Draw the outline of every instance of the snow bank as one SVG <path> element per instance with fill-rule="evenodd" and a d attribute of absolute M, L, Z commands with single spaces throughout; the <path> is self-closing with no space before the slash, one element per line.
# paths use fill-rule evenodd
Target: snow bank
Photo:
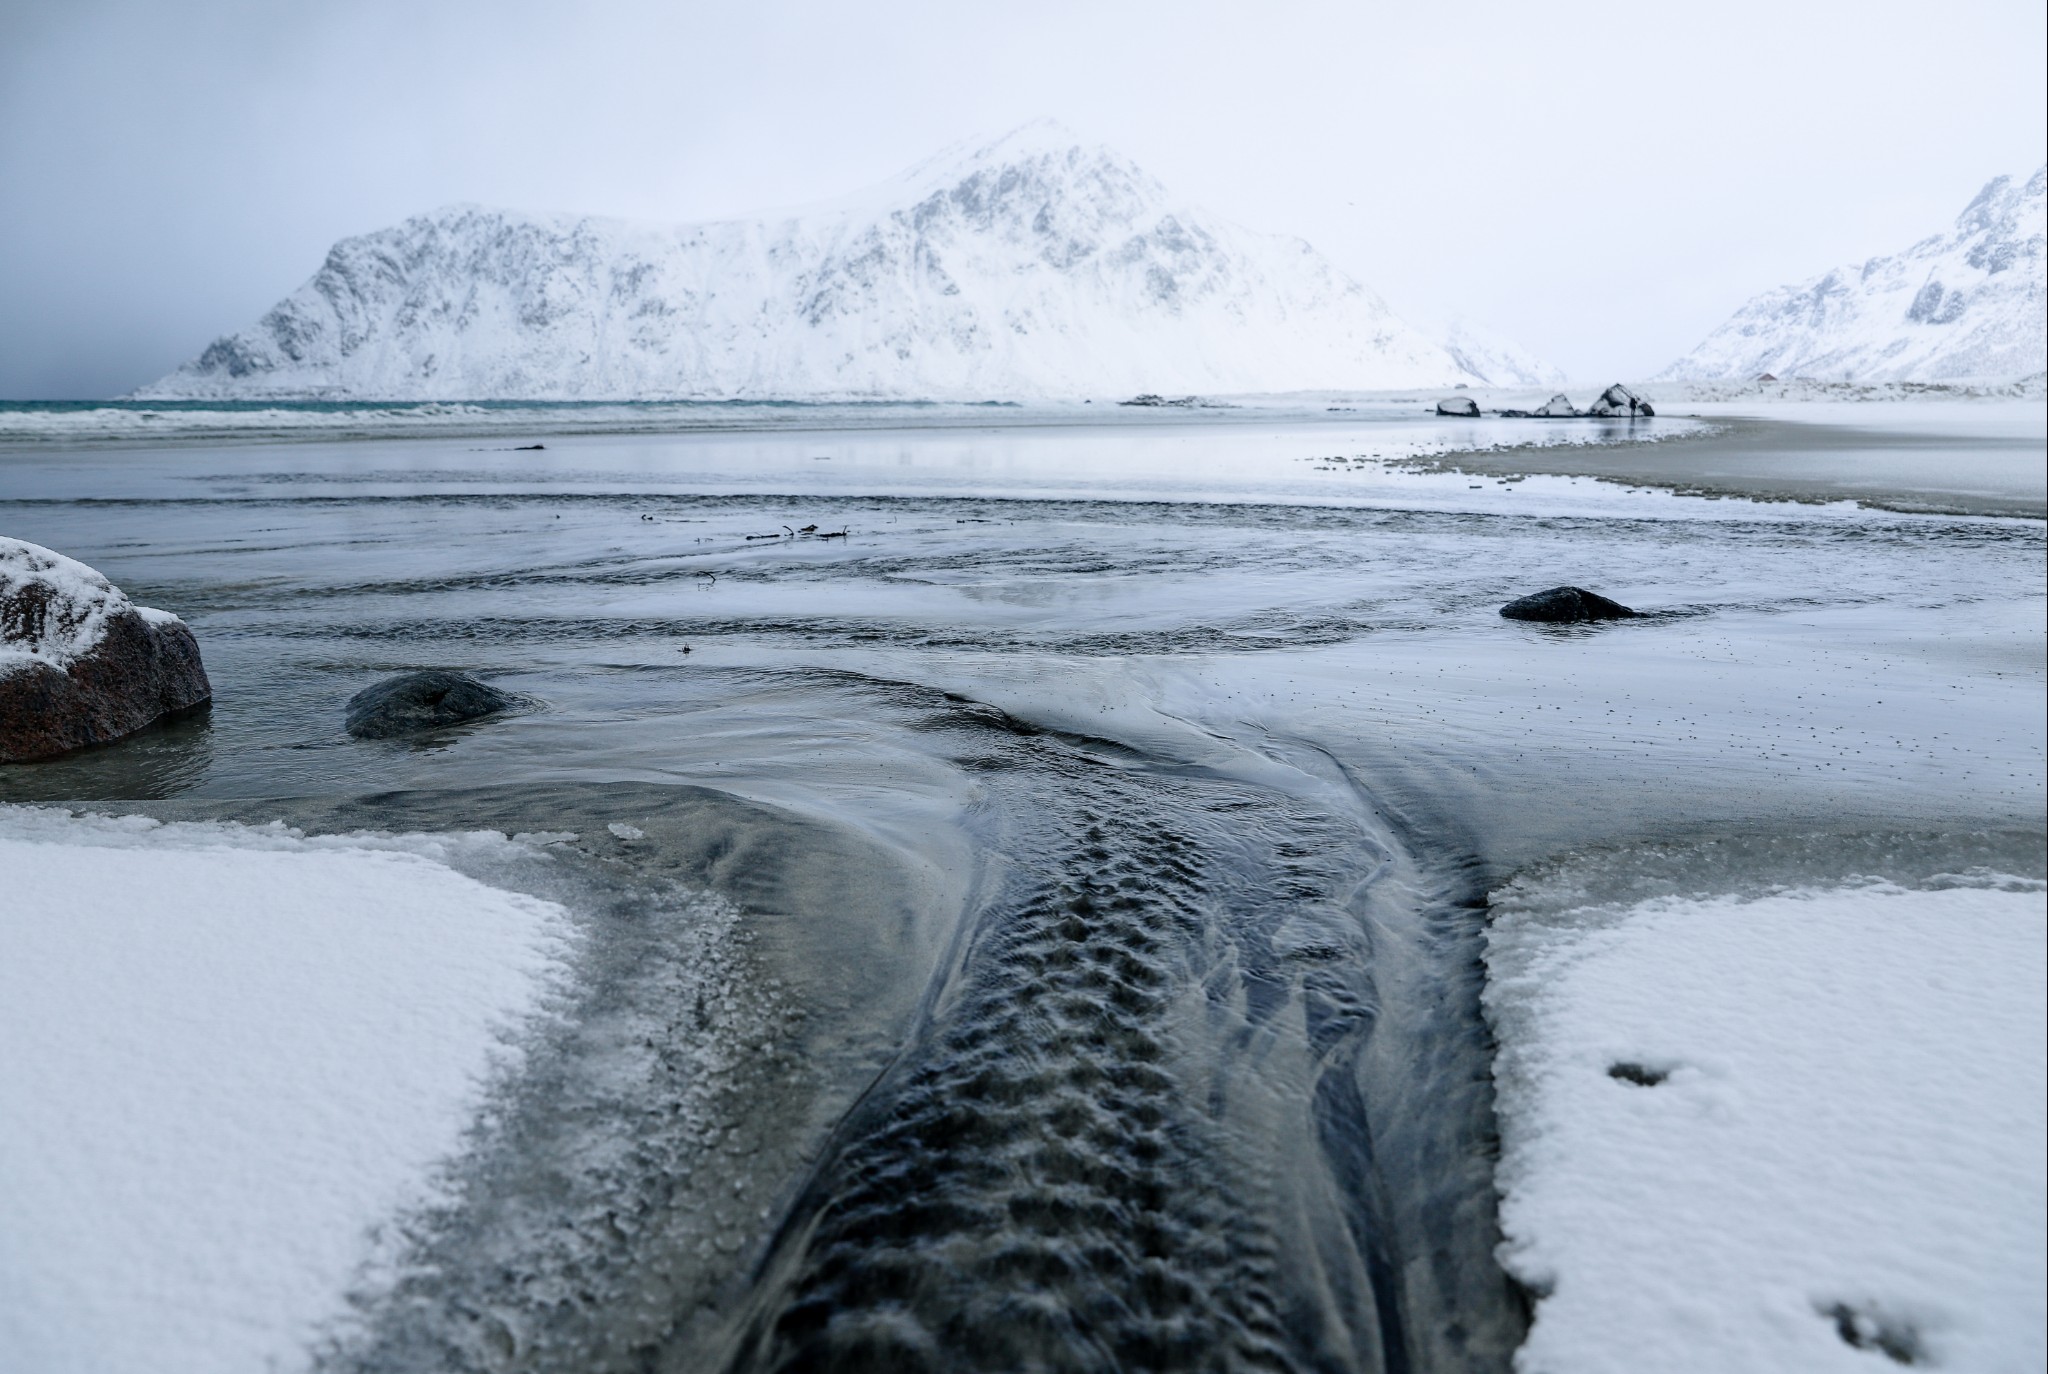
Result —
<path fill-rule="evenodd" d="M 1889 1368 L 1883 1356 L 1947 1370 L 2036 1371 L 2043 1368 L 2048 1189 L 2044 1174 L 2044 898 L 2037 882 L 1913 891 L 1881 883 L 1742 899 L 1670 899 L 1557 913 L 1507 894 L 1489 936 L 1487 1008 L 1499 1038 L 1504 1263 L 1541 1297 L 1518 1371 L 1804 1374 Z"/>
<path fill-rule="evenodd" d="M 430 1197 L 433 1166 L 459 1148 L 488 1078 L 517 1062 L 506 1032 L 538 1012 L 567 947 L 566 913 L 549 902 L 497 890 L 454 871 L 446 860 L 511 845 L 498 836 L 309 839 L 284 829 L 70 817 L 62 812 L 0 806 L 0 1119 L 0 1367 L 19 1374 L 272 1370 L 299 1365 L 322 1323 L 340 1314 L 349 1280 L 378 1253 L 372 1228 Z"/>

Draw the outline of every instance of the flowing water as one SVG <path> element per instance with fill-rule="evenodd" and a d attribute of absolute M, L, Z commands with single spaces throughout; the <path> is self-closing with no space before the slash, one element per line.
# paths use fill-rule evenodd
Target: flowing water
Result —
<path fill-rule="evenodd" d="M 586 929 L 574 998 L 455 1167 L 446 1206 L 401 1222 L 319 1359 L 334 1370 L 1503 1370 L 1524 1329 L 1524 1303 L 1494 1264 L 1490 1051 L 1477 1003 L 1484 895 L 1510 873 L 1563 854 L 1798 831 L 1820 855 L 1953 843 L 2038 868 L 2043 797 L 2043 526 L 2036 520 L 1692 496 L 1541 472 L 1538 447 L 1420 470 L 1482 431 L 1390 415 L 1071 425 L 549 437 L 537 453 L 495 435 L 157 447 L 27 446 L 0 455 L 0 530 L 77 556 L 194 627 L 218 692 L 213 709 L 112 747 L 0 773 L 0 797 L 348 829 L 492 828 L 527 836 L 531 860 L 484 876 L 567 902 Z M 463 667 L 534 700 L 534 710 L 413 742 L 354 742 L 340 730 L 346 697 L 385 673 Z M 1561 581 L 1589 586 L 1653 613 L 1635 622 L 1562 630 L 1501 621 L 1502 601 Z M 1488 444 L 1625 444 L 1645 432 L 1594 425 L 1484 430 Z"/>

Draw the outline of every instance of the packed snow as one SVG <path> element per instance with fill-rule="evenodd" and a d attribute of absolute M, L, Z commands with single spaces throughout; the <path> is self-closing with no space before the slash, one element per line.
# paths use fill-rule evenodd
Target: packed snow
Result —
<path fill-rule="evenodd" d="M 258 321 L 139 393 L 146 398 L 490 399 L 986 398 L 1434 386 L 1481 380 L 1303 241 L 1242 230 L 1178 199 L 1128 158 L 1041 122 L 982 145 L 962 145 L 865 194 L 780 216 L 675 227 L 454 205 L 336 245 L 314 278 Z M 1495 345 L 1490 372 L 1524 367 L 1521 351 Z"/>
<path fill-rule="evenodd" d="M 0 676 L 38 663 L 62 670 L 89 653 L 103 640 L 110 619 L 132 609 L 155 623 L 177 621 L 170 613 L 135 605 L 95 569 L 49 549 L 22 540 L 0 537 Z"/>
<path fill-rule="evenodd" d="M 1987 184 L 1956 219 L 1952 231 L 1932 236 L 1898 253 L 1838 268 L 1816 278 L 1763 293 L 1750 301 L 1691 352 L 1661 373 L 1659 379 L 1748 381 L 1760 377 L 1867 383 L 2013 378 L 2041 374 L 2048 349 L 2048 249 L 2048 166 L 2021 183 L 2003 175 Z"/>
<path fill-rule="evenodd" d="M 1759 896 L 1653 900 L 1632 906 L 1555 909 L 1510 888 L 1489 935 L 1487 1008 L 1498 1035 L 1503 1261 L 1538 1297 L 1533 1330 L 1515 1365 L 1522 1374 L 1776 1374 L 1869 1373 L 1891 1361 L 1986 1374 L 2040 1370 L 2048 1356 L 2048 1186 L 2044 1091 L 2044 898 L 2040 883 L 1954 874 L 1921 891 L 1881 882 Z"/>
<path fill-rule="evenodd" d="M 509 1034 L 541 1013 L 570 943 L 566 913 L 554 904 L 492 888 L 449 867 L 454 858 L 486 859 L 512 843 L 497 836 L 311 839 L 285 829 L 72 816 L 62 811 L 0 806 L 0 871 L 8 876 L 0 921 L 0 1366 L 17 1374 L 226 1374 L 298 1367 L 379 1247 L 374 1229 L 432 1197 L 434 1166 L 457 1152 L 491 1078 L 518 1062 Z"/>

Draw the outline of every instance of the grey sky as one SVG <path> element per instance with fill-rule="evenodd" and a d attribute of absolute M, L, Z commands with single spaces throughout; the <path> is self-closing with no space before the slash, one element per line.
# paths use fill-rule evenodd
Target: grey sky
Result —
<path fill-rule="evenodd" d="M 1641 376 L 1680 354 L 1754 291 L 1935 233 L 1991 175 L 2029 172 L 2044 159 L 2048 29 L 2039 0 L 1963 0 L 1943 6 L 1865 3 L 1327 5 L 1281 4 L 652 3 L 644 0 L 335 3 L 0 0 L 0 397 L 110 396 L 153 378 L 260 313 L 311 275 L 331 241 L 451 200 L 684 221 L 827 198 L 888 176 L 945 144 L 1047 115 L 1125 151 L 1186 197 L 1253 228 L 1302 235 L 1421 324 L 1461 311 L 1582 376 Z"/>

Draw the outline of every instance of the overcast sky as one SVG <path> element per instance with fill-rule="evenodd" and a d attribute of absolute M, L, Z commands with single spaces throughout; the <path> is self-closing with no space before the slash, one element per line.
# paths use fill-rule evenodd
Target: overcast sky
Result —
<path fill-rule="evenodd" d="M 282 0 L 0 0 L 0 397 L 110 396 L 152 379 L 258 315 L 312 274 L 332 241 L 450 201 L 676 220 L 722 217 L 831 197 L 887 177 L 945 145 L 1049 115 L 1132 156 L 1182 196 L 1249 227 L 1303 236 L 1422 325 L 1462 311 L 1584 378 L 1643 375 L 1671 361 L 1754 292 L 1941 231 L 1986 179 L 2030 172 L 2044 159 L 2044 9 L 2039 0 L 1956 0 L 1950 3 L 1489 4 L 927 3 L 653 3 L 649 0 L 286 3 Z"/>

